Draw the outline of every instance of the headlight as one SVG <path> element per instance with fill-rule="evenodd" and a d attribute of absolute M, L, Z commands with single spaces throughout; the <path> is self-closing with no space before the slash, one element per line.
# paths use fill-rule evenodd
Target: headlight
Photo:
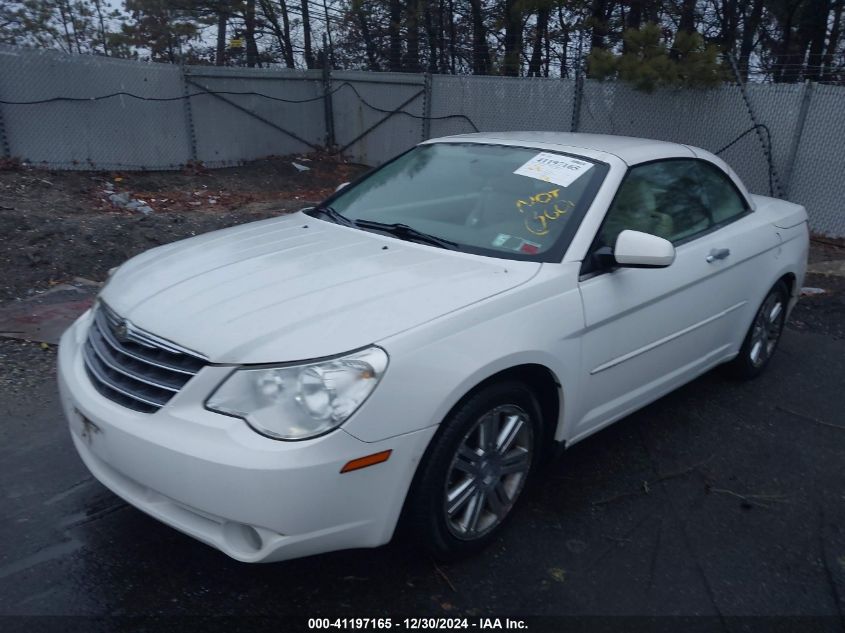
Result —
<path fill-rule="evenodd" d="M 285 440 L 303 440 L 323 434 L 339 426 L 351 416 L 371 393 L 381 378 L 388 364 L 387 354 L 380 348 L 373 347 L 339 358 L 293 366 L 235 370 L 215 391 L 206 402 L 207 409 L 221 413 L 242 418 L 256 431 L 273 438 Z"/>

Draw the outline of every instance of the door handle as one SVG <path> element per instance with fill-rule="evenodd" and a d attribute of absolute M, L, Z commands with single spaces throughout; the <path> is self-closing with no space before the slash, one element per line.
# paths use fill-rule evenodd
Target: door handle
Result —
<path fill-rule="evenodd" d="M 715 261 L 727 258 L 730 254 L 730 250 L 726 248 L 721 248 L 719 249 L 712 249 L 709 254 L 705 257 L 707 263 L 711 263 Z"/>

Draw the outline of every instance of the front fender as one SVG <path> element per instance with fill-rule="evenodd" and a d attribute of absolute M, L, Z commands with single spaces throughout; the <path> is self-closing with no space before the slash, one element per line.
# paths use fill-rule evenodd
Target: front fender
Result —
<path fill-rule="evenodd" d="M 440 424 L 449 412 L 471 389 L 491 376 L 518 365 L 535 364 L 548 368 L 566 393 L 561 404 L 555 439 L 562 439 L 567 411 L 574 410 L 581 360 L 580 332 L 584 329 L 584 316 L 577 285 L 578 263 L 568 264 L 544 264 L 543 270 L 530 283 L 449 314 L 414 329 L 378 342 L 390 354 L 390 365 L 381 383 L 367 402 L 344 426 L 345 430 L 359 439 L 370 442 Z"/>

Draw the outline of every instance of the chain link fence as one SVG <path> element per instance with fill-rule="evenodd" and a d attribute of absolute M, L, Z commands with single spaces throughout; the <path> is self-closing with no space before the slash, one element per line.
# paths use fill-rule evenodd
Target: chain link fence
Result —
<path fill-rule="evenodd" d="M 835 237 L 845 237 L 845 163 L 845 87 L 830 85 L 816 85 L 808 84 L 805 88 L 807 101 L 806 118 L 803 122 L 800 139 L 793 163 L 788 198 L 807 206 L 813 229 L 820 233 Z"/>
<path fill-rule="evenodd" d="M 382 163 L 423 140 L 423 124 L 427 99 L 430 93 L 425 76 L 399 73 L 366 73 L 354 71 L 333 71 L 331 75 L 331 94 L 330 109 L 333 120 L 333 144 L 337 152 L 356 162 L 373 165 Z"/>
<path fill-rule="evenodd" d="M 695 145 L 720 154 L 740 175 L 752 192 L 784 197 L 807 206 L 814 232 L 845 238 L 845 87 L 813 84 L 775 84 L 727 85 L 711 90 L 660 90 L 648 95 L 621 83 L 584 80 L 437 75 L 316 70 L 306 71 L 174 66 L 0 46 L 0 152 L 7 158 L 55 169 L 177 169 L 192 162 L 218 168 L 268 156 L 324 151 L 340 154 L 354 162 L 378 165 L 424 139 L 476 131 L 539 130 L 591 132 L 646 137 Z"/>
<path fill-rule="evenodd" d="M 229 165 L 264 156 L 310 152 L 324 147 L 327 132 L 324 118 L 313 113 L 323 113 L 324 83 L 321 71 L 291 72 L 193 66 L 182 69 L 187 97 L 182 103 L 192 159 L 211 167 Z"/>
<path fill-rule="evenodd" d="M 173 169 L 190 160 L 183 104 L 183 78 L 179 68 L 161 64 L 142 64 L 121 60 L 111 60 L 105 64 L 97 57 L 64 55 L 49 51 L 0 47 L 0 109 L 5 133 L 4 154 L 47 167 L 63 169 Z M 114 93 L 115 97 L 97 100 L 92 97 Z M 125 96 L 129 90 L 138 97 Z"/>
<path fill-rule="evenodd" d="M 581 131 L 644 137 L 693 145 L 715 152 L 724 147 L 753 125 L 745 111 L 741 93 L 736 86 L 725 86 L 707 91 L 662 91 L 650 94 L 637 91 L 624 84 L 585 81 L 580 114 Z M 768 180 L 768 167 L 765 160 L 760 160 L 761 148 L 757 138 L 752 135 L 747 136 L 726 150 L 723 157 L 727 162 L 744 170 L 740 176 L 750 189 L 759 193 L 769 193 Z M 758 159 L 740 165 L 739 156 L 755 155 Z"/>
<path fill-rule="evenodd" d="M 478 131 L 535 130 L 570 131 L 575 87 L 575 82 L 549 79 L 482 76 L 459 76 L 435 75 L 432 79 L 432 110 L 431 133 L 433 137 Z M 452 115 L 462 115 L 467 118 L 456 118 Z"/>

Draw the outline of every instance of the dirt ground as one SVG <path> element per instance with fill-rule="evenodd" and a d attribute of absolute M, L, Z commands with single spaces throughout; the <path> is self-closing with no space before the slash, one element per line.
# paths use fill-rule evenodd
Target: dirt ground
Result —
<path fill-rule="evenodd" d="M 100 172 L 48 171 L 8 166 L 0 172 L 0 263 L 0 301 L 21 298 L 77 276 L 101 281 L 109 269 L 154 246 L 212 230 L 298 209 L 323 200 L 339 184 L 358 177 L 367 168 L 318 155 L 271 158 L 234 168 L 161 172 Z M 153 211 L 147 215 L 115 205 L 109 198 L 116 193 L 147 204 Z M 301 172 L 293 163 L 309 168 Z"/>

